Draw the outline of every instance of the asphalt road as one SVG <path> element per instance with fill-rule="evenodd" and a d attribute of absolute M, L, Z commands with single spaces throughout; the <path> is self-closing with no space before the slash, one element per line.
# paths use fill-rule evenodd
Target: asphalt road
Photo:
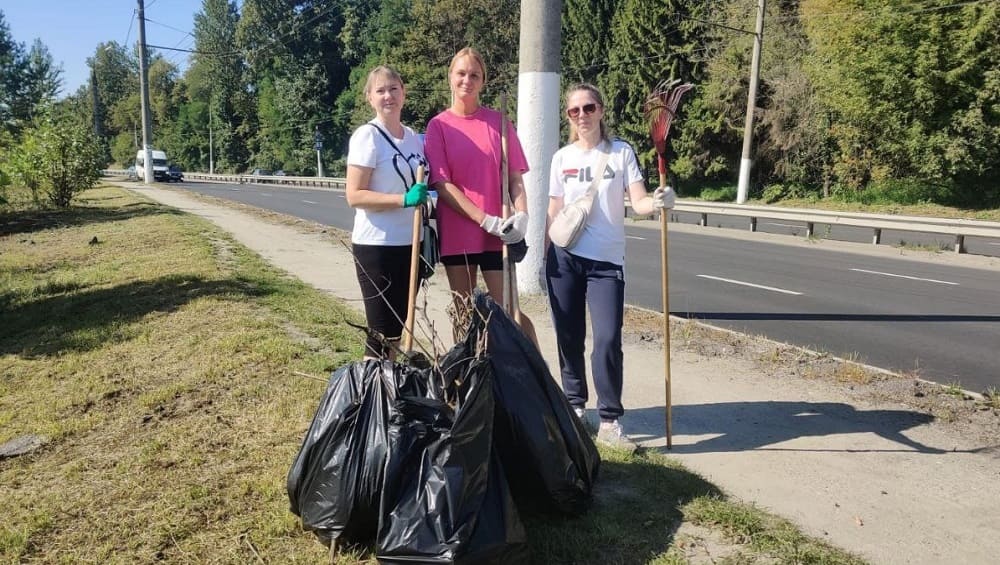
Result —
<path fill-rule="evenodd" d="M 827 248 L 802 248 L 749 239 L 673 231 L 670 237 L 671 310 L 673 315 L 700 319 L 709 323 L 831 353 L 892 370 L 911 371 L 925 379 L 978 391 L 1000 386 L 1000 272 L 834 251 Z M 200 193 L 253 205 L 350 231 L 354 217 L 341 192 L 270 186 L 183 183 L 182 187 Z M 659 231 L 628 225 L 627 303 L 658 310 L 660 306 Z M 793 235 L 794 226 L 786 224 L 771 226 L 762 218 L 757 230 Z M 1000 242 L 976 240 L 976 250 L 994 251 L 991 255 L 1000 254 Z M 847 230 L 845 240 L 869 242 L 870 232 L 852 234 Z M 835 237 L 833 229 L 825 237 Z"/>

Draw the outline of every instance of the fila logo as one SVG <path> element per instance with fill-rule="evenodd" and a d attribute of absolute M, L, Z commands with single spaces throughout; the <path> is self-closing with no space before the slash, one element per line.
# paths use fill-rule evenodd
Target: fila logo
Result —
<path fill-rule="evenodd" d="M 582 183 L 589 183 L 593 181 L 592 171 L 590 166 L 580 169 L 575 168 L 563 169 L 562 172 L 563 183 L 570 179 L 575 178 Z M 611 167 L 609 163 L 604 170 L 603 180 L 613 179 L 615 175 L 615 171 Z"/>

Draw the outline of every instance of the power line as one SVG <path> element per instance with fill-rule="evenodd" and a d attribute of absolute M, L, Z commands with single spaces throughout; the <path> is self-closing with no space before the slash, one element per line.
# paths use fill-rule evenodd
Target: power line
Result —
<path fill-rule="evenodd" d="M 194 36 L 191 32 L 180 29 L 148 18 L 144 18 L 146 22 L 152 23 L 171 30 L 175 31 L 194 37 Z"/>
<path fill-rule="evenodd" d="M 189 49 L 185 49 L 155 45 L 147 43 L 147 47 L 171 51 L 183 52 L 203 55 L 218 56 L 229 56 L 241 54 L 241 51 L 221 52 L 209 52 Z"/>
<path fill-rule="evenodd" d="M 136 9 L 133 9 L 132 14 L 130 17 L 130 22 L 126 36 L 123 46 L 127 47 L 132 27 L 134 24 L 136 17 Z"/>
<path fill-rule="evenodd" d="M 995 3 L 999 0 L 967 0 L 969 1 L 955 3 L 941 6 L 926 6 L 913 9 L 901 10 L 872 9 L 866 10 L 857 10 L 846 12 L 823 12 L 812 14 L 800 14 L 770 18 L 770 19 L 784 21 L 798 19 L 811 19 L 815 18 L 849 16 L 873 17 L 883 15 L 899 15 L 921 13 L 938 11 L 978 4 L 984 4 Z"/>

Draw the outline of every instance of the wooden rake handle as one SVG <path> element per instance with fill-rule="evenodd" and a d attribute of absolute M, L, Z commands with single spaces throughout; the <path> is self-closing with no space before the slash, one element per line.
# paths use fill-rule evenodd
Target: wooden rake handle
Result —
<path fill-rule="evenodd" d="M 412 229 L 408 300 L 407 313 L 403 335 L 403 351 L 408 353 L 412 351 L 414 333 L 416 300 L 419 289 L 420 256 L 421 238 L 424 204 L 416 205 L 414 213 Z M 423 182 L 425 174 L 425 166 L 419 165 L 416 174 L 416 183 Z"/>

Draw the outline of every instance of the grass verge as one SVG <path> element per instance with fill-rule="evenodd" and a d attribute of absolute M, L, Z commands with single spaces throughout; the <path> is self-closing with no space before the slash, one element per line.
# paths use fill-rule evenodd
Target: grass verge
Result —
<path fill-rule="evenodd" d="M 246 563 L 322 563 L 326 550 L 289 514 L 284 479 L 324 386 L 296 374 L 323 374 L 361 355 L 361 335 L 347 323 L 362 321 L 353 309 L 275 270 L 204 221 L 152 203 L 120 188 L 90 190 L 70 210 L 0 212 L 0 375 L 0 443 L 28 434 L 45 436 L 45 446 L 29 455 L 0 460 L 0 562 L 92 563 L 181 562 Z M 538 563 L 685 563 L 692 559 L 676 542 L 675 533 L 686 520 L 710 527 L 741 562 L 854 563 L 856 558 L 805 537 L 779 519 L 726 498 L 717 488 L 657 453 L 636 456 L 602 450 L 605 461 L 593 511 L 574 520 L 527 519 L 532 551 Z M 371 558 L 364 555 L 343 555 L 342 564 Z M 746 516 L 757 516 L 750 529 Z"/>

